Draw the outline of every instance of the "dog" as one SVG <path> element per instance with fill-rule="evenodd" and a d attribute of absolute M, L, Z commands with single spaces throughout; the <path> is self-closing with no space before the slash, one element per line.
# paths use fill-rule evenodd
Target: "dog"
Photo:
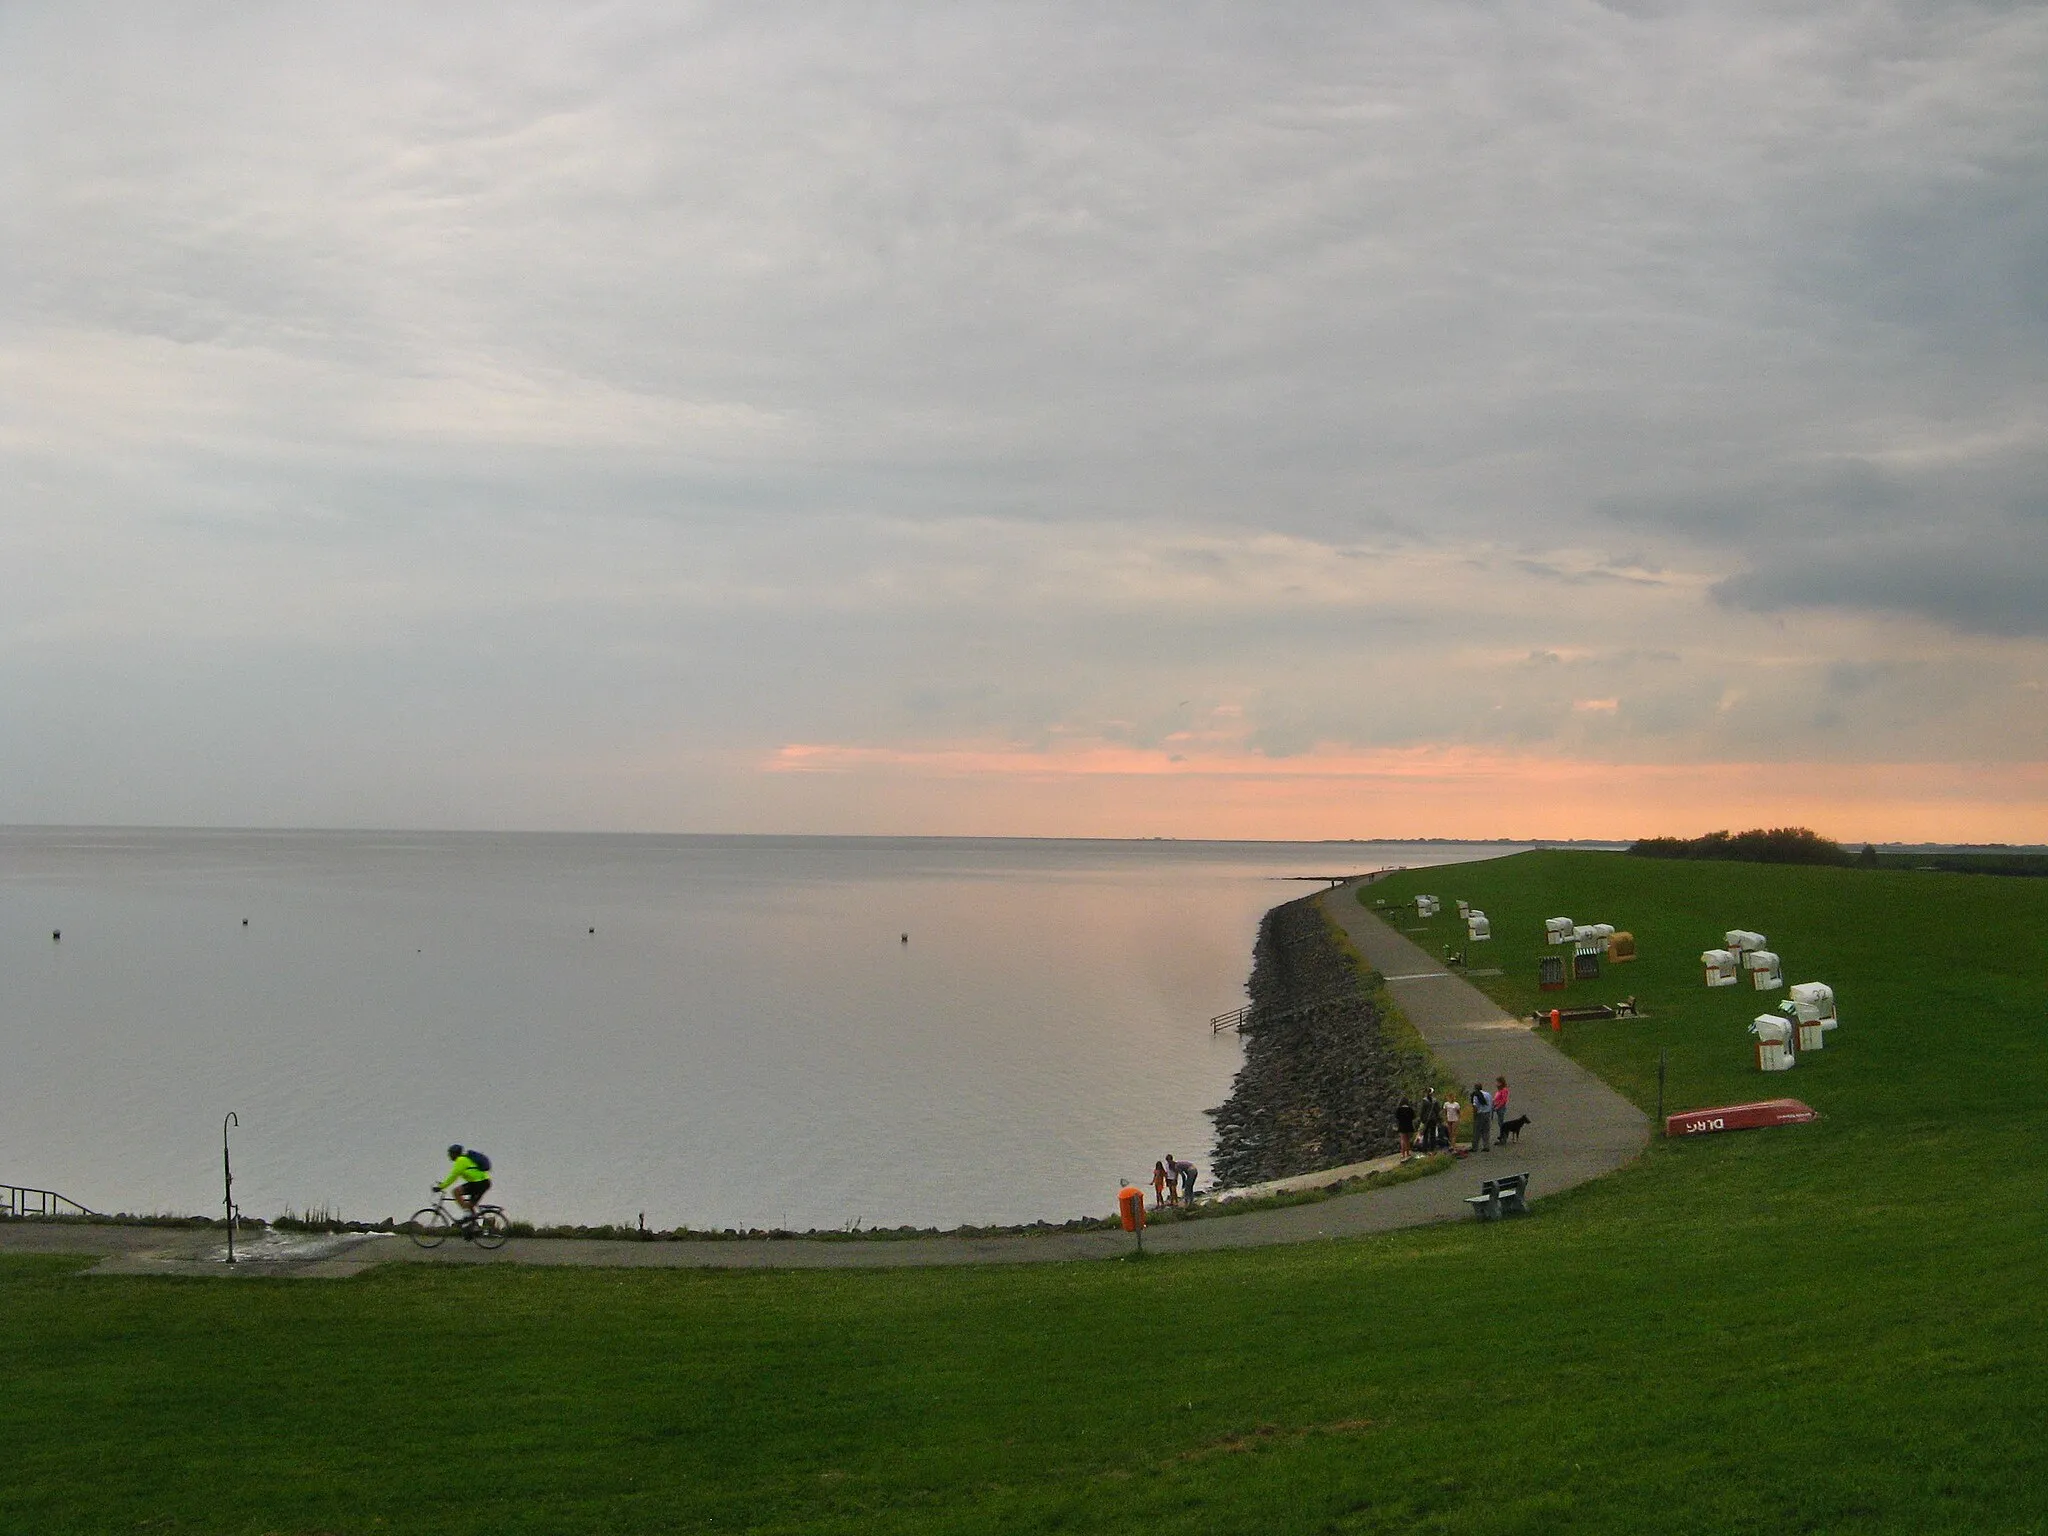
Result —
<path fill-rule="evenodd" d="M 1530 1123 L 1530 1117 L 1525 1114 L 1501 1122 L 1497 1142 L 1502 1145 L 1517 1138 L 1524 1127 Z"/>

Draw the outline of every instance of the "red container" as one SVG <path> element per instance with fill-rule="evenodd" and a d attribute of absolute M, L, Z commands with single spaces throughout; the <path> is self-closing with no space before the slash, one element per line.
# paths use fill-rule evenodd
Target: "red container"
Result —
<path fill-rule="evenodd" d="M 1119 1193 L 1119 1213 L 1123 1230 L 1134 1232 L 1142 1228 L 1146 1221 L 1144 1196 L 1141 1190 L 1135 1186 L 1125 1186 Z"/>
<path fill-rule="evenodd" d="M 1667 1138 L 1728 1131 L 1808 1123 L 1818 1119 L 1817 1111 L 1797 1099 L 1774 1099 L 1748 1104 L 1688 1111 L 1667 1117 L 1665 1131 Z"/>

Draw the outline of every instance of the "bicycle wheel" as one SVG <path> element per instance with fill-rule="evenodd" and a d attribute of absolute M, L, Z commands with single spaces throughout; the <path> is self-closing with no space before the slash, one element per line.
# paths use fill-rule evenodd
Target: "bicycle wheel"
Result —
<path fill-rule="evenodd" d="M 471 1235 L 472 1239 L 481 1250 L 494 1250 L 502 1246 L 510 1237 L 508 1223 L 502 1208 L 494 1206 L 484 1206 L 479 1209 Z"/>
<path fill-rule="evenodd" d="M 446 1211 L 437 1206 L 425 1208 L 415 1212 L 409 1220 L 410 1235 L 415 1244 L 424 1249 L 433 1249 L 445 1242 L 453 1228 L 453 1224 Z"/>

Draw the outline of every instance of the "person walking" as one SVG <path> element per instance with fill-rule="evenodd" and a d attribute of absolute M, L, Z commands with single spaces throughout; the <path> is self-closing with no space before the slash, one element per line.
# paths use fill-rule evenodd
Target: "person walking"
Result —
<path fill-rule="evenodd" d="M 1411 1160 L 1413 1153 L 1412 1149 L 1416 1120 L 1415 1108 L 1405 1094 L 1398 1102 L 1395 1112 L 1396 1126 L 1400 1144 L 1400 1156 L 1402 1163 Z"/>
<path fill-rule="evenodd" d="M 1152 1180 L 1155 1193 L 1154 1209 L 1162 1209 L 1168 1202 L 1168 1177 L 1163 1162 L 1155 1161 L 1155 1165 Z"/>
<path fill-rule="evenodd" d="M 1496 1085 L 1491 1097 L 1494 1120 L 1495 1142 L 1500 1142 L 1504 1139 L 1505 1124 L 1508 1117 L 1509 1097 L 1510 1092 L 1508 1083 L 1504 1076 L 1497 1076 Z"/>
<path fill-rule="evenodd" d="M 1473 1152 L 1481 1152 L 1488 1150 L 1490 1139 L 1490 1099 L 1482 1083 L 1474 1083 L 1470 1099 L 1473 1117 Z"/>
<path fill-rule="evenodd" d="M 1432 1087 L 1427 1089 L 1420 1108 L 1421 1136 L 1421 1151 L 1425 1154 L 1433 1152 L 1436 1148 L 1438 1137 L 1441 1131 L 1441 1105 Z"/>
<path fill-rule="evenodd" d="M 1455 1153 L 1458 1127 L 1461 1117 L 1461 1107 L 1459 1101 L 1454 1094 L 1446 1097 L 1442 1107 L 1445 1149 Z"/>

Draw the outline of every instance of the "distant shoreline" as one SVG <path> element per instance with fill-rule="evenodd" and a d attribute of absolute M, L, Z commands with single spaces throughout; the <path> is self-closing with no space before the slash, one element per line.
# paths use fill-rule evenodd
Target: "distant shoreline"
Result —
<path fill-rule="evenodd" d="M 1283 848 L 1288 847 L 1467 846 L 1478 847 L 1625 848 L 1632 839 L 1479 838 L 1425 837 L 1316 838 L 1215 838 L 1143 835 L 1128 836 L 919 833 L 829 833 L 632 831 L 541 828 L 336 827 L 0 822 L 0 834 L 243 836 L 482 838 L 641 839 L 717 843 L 840 843 L 879 846 L 929 842 L 955 845 L 1030 844 L 1142 846 L 1160 844 L 1205 847 Z"/>

